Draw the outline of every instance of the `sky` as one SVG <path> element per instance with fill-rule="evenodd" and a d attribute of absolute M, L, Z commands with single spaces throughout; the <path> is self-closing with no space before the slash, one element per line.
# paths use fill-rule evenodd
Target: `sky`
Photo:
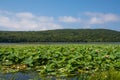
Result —
<path fill-rule="evenodd" d="M 0 31 L 39 31 L 44 30 L 63 29 L 108 29 L 120 31 L 120 0 L 0 0 Z"/>

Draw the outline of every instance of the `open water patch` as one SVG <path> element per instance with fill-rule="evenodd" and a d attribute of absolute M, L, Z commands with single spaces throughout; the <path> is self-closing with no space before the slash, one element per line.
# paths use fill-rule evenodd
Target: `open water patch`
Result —
<path fill-rule="evenodd" d="M 50 76 L 45 76 L 41 75 L 41 76 L 36 72 L 17 72 L 15 73 L 0 73 L 0 80 L 87 80 L 88 76 L 88 75 L 85 74 L 73 76 L 65 77 L 67 76 L 55 77 L 57 76 L 52 76 L 48 75 Z"/>

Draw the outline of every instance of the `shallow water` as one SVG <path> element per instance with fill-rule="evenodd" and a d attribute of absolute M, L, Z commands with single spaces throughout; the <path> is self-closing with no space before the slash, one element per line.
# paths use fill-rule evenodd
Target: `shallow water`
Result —
<path fill-rule="evenodd" d="M 6 74 L 0 73 L 0 80 L 26 80 L 33 79 L 37 76 L 36 73 L 30 73 L 26 72 L 28 73 L 24 72 L 18 72 L 16 73 L 8 73 Z"/>
<path fill-rule="evenodd" d="M 48 76 L 41 76 L 39 75 L 35 72 L 19 72 L 15 73 L 8 73 L 6 74 L 0 73 L 0 80 L 86 80 L 87 78 L 87 76 L 86 75 L 74 76 L 70 77 L 66 77 L 62 76 L 63 77 Z"/>

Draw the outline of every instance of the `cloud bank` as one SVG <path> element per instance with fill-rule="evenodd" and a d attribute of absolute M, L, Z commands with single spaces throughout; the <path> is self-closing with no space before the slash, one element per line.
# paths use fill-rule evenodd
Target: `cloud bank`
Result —
<path fill-rule="evenodd" d="M 57 29 L 61 29 L 62 27 L 62 26 L 54 22 L 54 18 L 53 17 L 43 16 L 39 16 L 33 15 L 33 14 L 28 12 L 14 13 L 9 12 L 5 11 L 0 11 L 0 26 L 7 28 L 9 30 L 25 31 L 38 30 L 38 31 L 40 30 L 44 30 Z"/>
<path fill-rule="evenodd" d="M 98 13 L 86 12 L 85 15 L 90 17 L 88 21 L 90 25 L 91 24 L 103 24 L 113 22 L 119 21 L 119 17 L 120 18 L 118 15 L 107 13 L 109 14 Z"/>
<path fill-rule="evenodd" d="M 120 16 L 115 14 L 109 13 L 100 13 L 90 12 L 86 12 L 81 16 L 77 17 L 71 16 L 59 16 L 56 18 L 55 18 L 52 16 L 40 16 L 33 14 L 29 12 L 20 12 L 16 13 L 7 11 L 0 10 L 0 30 L 4 30 L 17 31 L 34 31 L 47 30 L 56 29 L 71 28 L 69 27 L 76 28 L 93 28 L 93 26 L 95 26 L 97 27 L 95 28 L 99 28 L 97 26 L 103 26 L 104 25 L 113 23 L 114 25 L 117 21 L 118 24 L 120 21 Z M 70 26 L 68 27 L 66 27 L 66 24 Z M 79 27 L 74 27 L 74 25 L 76 25 Z M 112 28 L 114 28 L 113 26 Z M 102 27 L 99 27 L 100 28 Z"/>

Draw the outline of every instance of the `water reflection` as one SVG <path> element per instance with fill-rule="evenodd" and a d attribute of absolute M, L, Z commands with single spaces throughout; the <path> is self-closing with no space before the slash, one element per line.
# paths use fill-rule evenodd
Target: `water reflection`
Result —
<path fill-rule="evenodd" d="M 82 75 L 69 77 L 62 77 L 48 76 L 39 76 L 38 73 L 34 72 L 18 72 L 16 73 L 8 73 L 6 74 L 0 73 L 0 80 L 87 80 L 87 76 L 86 75 Z"/>
<path fill-rule="evenodd" d="M 34 72 L 18 72 L 16 73 L 8 73 L 6 74 L 0 73 L 0 80 L 29 80 L 31 79 L 34 80 L 32 79 L 37 80 L 41 80 L 39 79 L 34 79 L 37 78 L 38 74 Z"/>

